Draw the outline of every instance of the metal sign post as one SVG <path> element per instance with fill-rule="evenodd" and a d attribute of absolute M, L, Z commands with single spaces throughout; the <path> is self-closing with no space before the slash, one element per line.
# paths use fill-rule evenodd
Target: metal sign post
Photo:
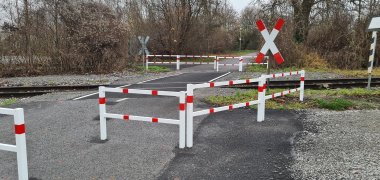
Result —
<path fill-rule="evenodd" d="M 368 67 L 368 83 L 367 88 L 370 89 L 371 87 L 371 83 L 372 73 L 375 56 L 376 47 L 377 37 L 377 31 L 379 31 L 380 29 L 380 17 L 373 17 L 371 21 L 368 28 L 368 31 L 372 32 L 371 44 L 370 49 Z"/>
<path fill-rule="evenodd" d="M 261 63 L 265 57 L 265 55 L 269 50 L 272 52 L 273 56 L 277 63 L 277 64 L 281 64 L 285 61 L 284 60 L 276 45 L 275 46 L 274 41 L 285 22 L 282 18 L 279 18 L 274 28 L 270 34 L 262 20 L 257 21 L 256 24 L 258 29 L 261 33 L 265 40 L 266 41 L 260 52 L 256 58 L 256 63 Z M 268 67 L 267 72 L 269 76 L 270 73 L 270 62 L 271 58 L 270 57 L 267 61 L 267 65 Z M 267 86 L 269 89 L 269 77 L 267 80 Z"/>
<path fill-rule="evenodd" d="M 142 55 L 143 68 L 145 65 L 145 55 L 150 55 L 150 53 L 147 47 L 147 44 L 150 38 L 148 35 L 146 38 L 145 38 L 141 36 L 138 36 L 139 41 L 142 47 L 141 48 L 139 52 L 139 55 Z"/>

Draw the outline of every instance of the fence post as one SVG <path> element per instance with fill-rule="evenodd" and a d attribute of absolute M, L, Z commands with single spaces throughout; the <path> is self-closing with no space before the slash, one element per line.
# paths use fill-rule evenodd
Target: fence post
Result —
<path fill-rule="evenodd" d="M 25 130 L 24 117 L 24 110 L 21 108 L 17 108 L 19 109 L 15 109 L 14 120 L 15 126 L 15 130 L 17 154 L 17 155 L 18 175 L 20 180 L 27 180 L 29 179 L 28 174 L 27 155 L 26 144 Z"/>
<path fill-rule="evenodd" d="M 243 70 L 243 57 L 240 57 L 239 62 L 239 72 L 242 72 Z"/>
<path fill-rule="evenodd" d="M 216 64 L 216 69 L 218 73 L 219 71 L 219 59 L 220 61 L 219 57 L 217 57 Z"/>
<path fill-rule="evenodd" d="M 300 101 L 302 102 L 304 99 L 304 89 L 305 75 L 305 71 L 303 70 L 301 70 L 300 74 L 301 72 L 300 87 Z"/>
<path fill-rule="evenodd" d="M 177 55 L 176 60 L 177 67 L 175 68 L 178 70 L 180 70 L 180 55 Z"/>
<path fill-rule="evenodd" d="M 186 98 L 187 104 L 187 112 L 186 129 L 186 134 L 187 132 L 186 139 L 186 147 L 191 148 L 193 145 L 193 105 L 194 101 L 193 92 L 194 89 L 192 84 L 187 84 L 187 100 Z"/>
<path fill-rule="evenodd" d="M 217 62 L 217 55 L 214 60 L 214 70 L 216 70 Z"/>
<path fill-rule="evenodd" d="M 179 127 L 179 148 L 181 148 L 181 149 L 185 147 L 186 137 L 186 92 L 182 91 L 181 90 L 181 94 L 179 98 L 179 116 L 180 120 Z"/>
<path fill-rule="evenodd" d="M 258 104 L 257 117 L 257 121 L 260 122 L 264 121 L 265 115 L 265 90 L 266 86 L 265 83 L 266 79 L 263 75 L 259 78 L 258 91 Z"/>
<path fill-rule="evenodd" d="M 100 132 L 101 140 L 105 140 L 107 139 L 107 135 L 106 118 L 105 116 L 106 112 L 106 103 L 105 92 L 105 88 L 104 86 L 100 86 L 99 89 L 99 106 L 100 128 Z"/>
<path fill-rule="evenodd" d="M 146 59 L 146 69 L 148 72 L 149 68 L 149 56 L 147 54 Z"/>

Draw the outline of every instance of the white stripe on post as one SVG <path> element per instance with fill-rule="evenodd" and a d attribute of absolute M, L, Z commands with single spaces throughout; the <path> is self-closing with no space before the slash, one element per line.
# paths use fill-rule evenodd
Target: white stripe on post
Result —
<path fill-rule="evenodd" d="M 239 62 L 239 72 L 242 72 L 243 70 L 243 57 L 240 57 Z"/>
<path fill-rule="evenodd" d="M 217 57 L 216 67 L 216 71 L 219 72 L 219 63 L 220 59 L 221 58 Z"/>
<path fill-rule="evenodd" d="M 175 69 L 180 70 L 180 57 L 178 54 L 176 58 L 177 68 Z"/>
<path fill-rule="evenodd" d="M 104 86 L 100 86 L 99 89 L 99 109 L 100 127 L 100 134 L 101 140 L 106 140 L 107 138 L 107 134 L 106 119 L 105 115 L 106 113 L 105 92 L 105 88 Z"/>
<path fill-rule="evenodd" d="M 186 113 L 185 109 L 186 101 L 186 92 L 182 91 L 181 90 L 181 94 L 179 98 L 179 116 L 180 120 L 179 125 L 179 148 L 181 148 L 181 149 L 185 147 L 186 139 Z"/>
<path fill-rule="evenodd" d="M 149 56 L 147 54 L 146 59 L 146 69 L 148 72 L 149 68 Z"/>
<path fill-rule="evenodd" d="M 186 147 L 191 148 L 193 145 L 193 99 L 193 94 L 194 88 L 192 84 L 187 84 L 187 97 L 186 101 L 187 105 L 187 114 L 186 131 L 187 134 L 186 139 Z"/>

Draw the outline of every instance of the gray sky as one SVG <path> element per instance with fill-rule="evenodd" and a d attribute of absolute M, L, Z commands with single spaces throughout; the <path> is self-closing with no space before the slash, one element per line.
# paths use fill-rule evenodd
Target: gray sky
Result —
<path fill-rule="evenodd" d="M 240 14 L 240 12 L 253 0 L 229 0 L 229 1 L 237 12 Z"/>

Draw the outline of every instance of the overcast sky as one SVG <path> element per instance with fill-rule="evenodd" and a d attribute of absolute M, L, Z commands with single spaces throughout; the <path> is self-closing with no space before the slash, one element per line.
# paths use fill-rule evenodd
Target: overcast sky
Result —
<path fill-rule="evenodd" d="M 232 5 L 240 15 L 240 12 L 253 0 L 229 0 Z"/>

